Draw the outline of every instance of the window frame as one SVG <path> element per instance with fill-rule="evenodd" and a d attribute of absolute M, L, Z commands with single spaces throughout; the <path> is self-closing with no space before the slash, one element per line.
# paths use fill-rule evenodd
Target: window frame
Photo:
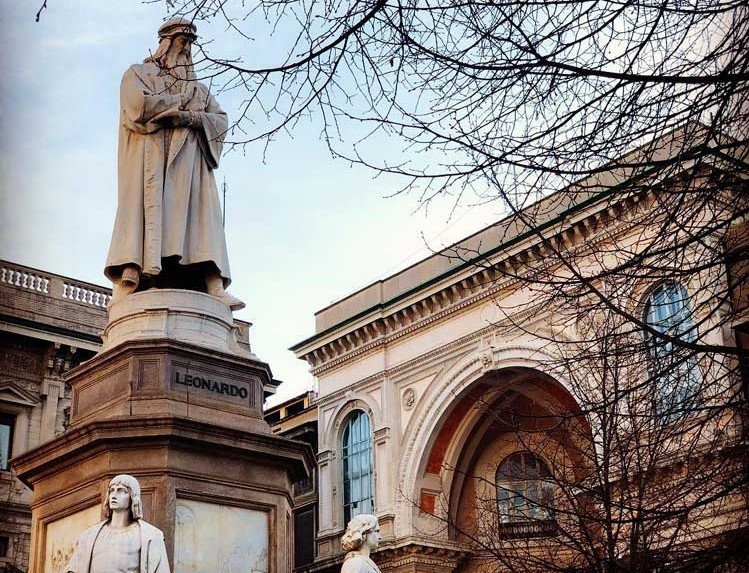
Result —
<path fill-rule="evenodd" d="M 500 529 L 511 532 L 514 527 L 522 529 L 524 535 L 544 535 L 552 533 L 544 524 L 554 524 L 553 530 L 556 531 L 556 516 L 554 508 L 554 496 L 555 490 L 551 472 L 545 459 L 532 451 L 524 450 L 517 450 L 504 457 L 497 466 L 495 473 L 495 492 L 498 518 Z M 533 472 L 528 472 L 528 460 L 533 460 Z M 518 470 L 513 477 L 510 467 L 513 462 Z M 527 526 L 538 526 L 538 531 L 533 531 L 533 527 Z"/>
<path fill-rule="evenodd" d="M 357 408 L 348 415 L 343 423 L 339 438 L 340 464 L 341 501 L 340 505 L 344 527 L 353 516 L 363 513 L 374 513 L 375 504 L 374 437 L 371 418 L 364 410 Z M 346 444 L 347 432 L 351 432 L 352 440 L 356 438 L 352 431 L 357 429 L 360 436 L 362 429 L 360 421 L 366 421 L 366 426 L 368 430 L 368 440 L 360 439 L 348 445 Z M 368 497 L 363 496 L 362 487 L 365 482 L 360 481 L 358 499 L 353 499 L 355 492 L 355 483 L 353 479 L 362 480 L 366 478 L 368 485 Z M 351 462 L 352 468 L 358 475 L 354 476 L 351 481 L 347 481 L 347 474 L 349 470 L 348 462 L 351 456 L 359 456 L 358 463 Z M 361 459 L 368 459 L 368 467 L 366 472 L 361 472 Z M 368 503 L 363 507 L 361 506 L 362 502 Z M 359 421 L 359 428 L 355 427 Z"/>
<path fill-rule="evenodd" d="M 674 421 L 686 415 L 701 399 L 699 394 L 702 381 L 702 374 L 697 357 L 693 352 L 669 341 L 661 340 L 650 332 L 644 331 L 647 348 L 647 370 L 652 382 L 652 409 L 660 421 Z M 697 340 L 697 330 L 689 292 L 684 284 L 678 281 L 662 281 L 646 294 L 642 315 L 643 322 L 653 329 L 691 343 Z"/>
<path fill-rule="evenodd" d="M 17 419 L 16 413 L 0 410 L 0 425 L 9 427 L 7 459 L 3 462 L 0 458 L 0 471 L 10 471 L 9 461 L 13 456 L 13 450 Z"/>

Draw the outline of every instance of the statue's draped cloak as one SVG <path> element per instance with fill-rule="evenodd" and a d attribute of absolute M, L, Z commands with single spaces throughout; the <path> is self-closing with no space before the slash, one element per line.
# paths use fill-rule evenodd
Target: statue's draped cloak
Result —
<path fill-rule="evenodd" d="M 140 573 L 170 573 L 166 549 L 163 534 L 160 530 L 144 521 L 138 520 L 140 543 Z M 65 569 L 66 573 L 98 573 L 91 570 L 91 563 L 94 545 L 100 532 L 109 521 L 102 521 L 86 529 L 80 536 L 73 554 Z"/>
<path fill-rule="evenodd" d="M 180 95 L 169 93 L 156 65 L 151 62 L 130 67 L 122 78 L 120 95 L 121 105 L 118 157 L 118 207 L 110 249 L 104 274 L 116 283 L 124 265 L 135 264 L 146 275 L 158 275 L 162 268 L 162 258 L 178 256 L 181 265 L 213 262 L 218 269 L 227 287 L 231 280 L 217 188 L 212 170 L 218 166 L 228 122 L 225 114 L 203 84 L 197 83 L 193 98 L 185 109 L 202 113 L 200 129 L 162 127 L 157 120 L 180 110 Z"/>

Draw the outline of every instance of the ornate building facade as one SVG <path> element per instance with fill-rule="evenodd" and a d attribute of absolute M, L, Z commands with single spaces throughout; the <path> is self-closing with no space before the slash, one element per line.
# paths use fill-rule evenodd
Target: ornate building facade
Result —
<path fill-rule="evenodd" d="M 586 570 L 597 559 L 613 559 L 621 565 L 659 558 L 668 551 L 725 553 L 747 534 L 747 496 L 740 477 L 745 453 L 745 384 L 734 352 L 746 307 L 746 177 L 733 177 L 737 167 L 718 155 L 705 165 L 681 165 L 666 176 L 656 170 L 635 179 L 633 170 L 615 169 L 576 184 L 464 240 L 317 312 L 315 334 L 291 349 L 309 364 L 319 383 L 318 515 L 317 560 L 308 570 L 335 571 L 342 559 L 339 539 L 351 514 L 376 513 L 386 540 L 374 558 L 385 573 L 527 570 Z M 686 241 L 666 256 L 685 257 L 683 266 L 672 259 L 655 273 L 646 267 L 667 202 L 704 197 L 682 224 L 700 241 Z M 631 516 L 622 500 L 633 493 L 634 477 L 646 471 L 655 476 L 639 501 L 659 510 Z M 650 157 L 672 166 L 680 144 L 678 134 L 649 146 Z M 696 498 L 686 527 L 655 519 L 692 496 Z M 570 349 L 623 340 L 621 350 L 572 355 Z M 647 442 L 652 460 L 648 468 L 623 467 Z M 711 475 L 734 475 L 716 495 L 696 500 L 713 483 Z M 604 489 L 618 504 L 605 519 L 599 511 Z M 679 348 L 697 344 L 726 352 L 685 354 Z M 602 373 L 599 365 L 615 357 L 623 374 Z M 597 277 L 587 282 L 554 279 L 580 272 Z M 605 396 L 618 383 L 631 388 L 610 402 Z M 611 410 L 616 404 L 617 428 L 600 424 Z M 716 265 L 695 265 L 708 246 Z M 616 527 L 618 538 L 605 549 L 607 533 Z M 716 184 L 717 192 L 696 193 L 695 188 Z M 616 441 L 621 449 L 617 457 L 604 452 Z M 604 332 L 610 320 L 612 335 L 590 335 Z M 630 542 L 640 528 L 642 541 Z M 639 163 L 632 155 L 621 163 Z"/>

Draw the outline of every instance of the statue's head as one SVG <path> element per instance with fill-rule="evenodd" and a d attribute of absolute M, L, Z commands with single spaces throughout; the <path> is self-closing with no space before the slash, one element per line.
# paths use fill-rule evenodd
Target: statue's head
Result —
<path fill-rule="evenodd" d="M 341 546 L 344 551 L 356 551 L 366 545 L 371 550 L 375 550 L 378 546 L 381 539 L 379 532 L 380 529 L 377 517 L 370 514 L 360 514 L 353 517 L 348 524 L 346 530 L 341 540 Z"/>
<path fill-rule="evenodd" d="M 103 505 L 105 514 L 107 519 L 111 518 L 113 511 L 123 509 L 129 509 L 131 520 L 138 520 L 142 518 L 142 511 L 140 485 L 135 477 L 125 474 L 115 476 L 110 482 Z"/>
<path fill-rule="evenodd" d="M 183 18 L 177 17 L 167 21 L 158 29 L 159 45 L 156 51 L 144 61 L 147 62 L 152 61 L 163 69 L 171 72 L 185 80 L 192 71 L 192 60 L 191 49 L 193 41 L 197 38 L 196 27 L 191 21 Z"/>

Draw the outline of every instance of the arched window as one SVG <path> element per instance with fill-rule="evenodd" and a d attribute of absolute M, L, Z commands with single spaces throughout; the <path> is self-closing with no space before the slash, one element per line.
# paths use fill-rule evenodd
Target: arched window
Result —
<path fill-rule="evenodd" d="M 369 418 L 363 411 L 356 411 L 347 421 L 343 431 L 342 442 L 344 524 L 348 523 L 353 516 L 364 513 L 374 513 L 374 506 L 372 479 L 373 472 L 372 463 L 372 436 Z"/>
<path fill-rule="evenodd" d="M 545 462 L 539 456 L 527 451 L 520 451 L 507 456 L 499 465 L 496 472 L 496 486 L 498 511 L 501 524 L 522 524 L 530 522 L 554 521 L 553 501 L 554 490 L 550 472 Z"/>
<path fill-rule="evenodd" d="M 655 383 L 654 404 L 657 414 L 671 419 L 685 412 L 698 393 L 701 379 L 695 355 L 692 351 L 648 332 L 650 360 L 650 373 Z M 645 310 L 645 320 L 655 331 L 689 342 L 696 341 L 696 334 L 689 297 L 685 288 L 679 283 L 668 282 L 661 285 L 652 292 L 648 298 Z"/>

